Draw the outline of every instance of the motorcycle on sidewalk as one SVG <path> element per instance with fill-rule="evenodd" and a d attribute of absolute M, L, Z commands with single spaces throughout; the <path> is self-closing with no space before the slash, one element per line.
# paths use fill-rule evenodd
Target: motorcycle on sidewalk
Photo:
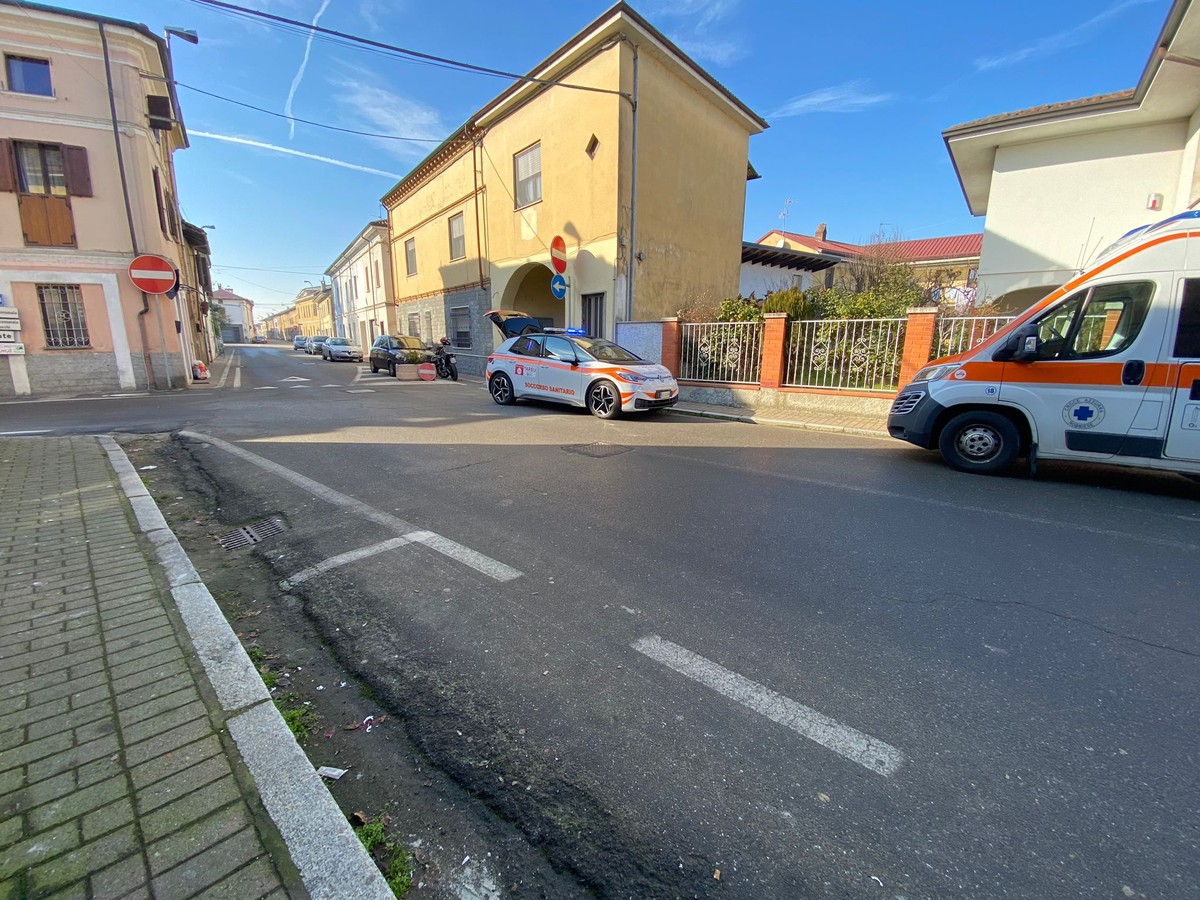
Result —
<path fill-rule="evenodd" d="M 448 378 L 454 381 L 458 381 L 458 373 L 456 356 L 448 350 L 450 343 L 448 338 L 442 337 L 436 349 L 433 360 L 438 378 Z"/>

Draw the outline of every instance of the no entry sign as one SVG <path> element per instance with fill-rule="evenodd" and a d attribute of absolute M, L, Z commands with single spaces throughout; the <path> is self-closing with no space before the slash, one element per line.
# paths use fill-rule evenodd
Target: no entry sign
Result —
<path fill-rule="evenodd" d="M 176 284 L 177 277 L 174 267 L 170 261 L 159 256 L 146 254 L 136 257 L 129 266 L 129 275 L 135 286 L 146 293 L 163 294 L 171 290 Z"/>
<path fill-rule="evenodd" d="M 555 236 L 552 240 L 550 250 L 551 260 L 554 271 L 560 274 L 564 273 L 567 265 L 565 240 L 560 236 Z"/>

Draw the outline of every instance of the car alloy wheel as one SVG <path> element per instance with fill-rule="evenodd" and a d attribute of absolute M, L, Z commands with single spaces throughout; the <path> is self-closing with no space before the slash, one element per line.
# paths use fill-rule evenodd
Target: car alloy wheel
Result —
<path fill-rule="evenodd" d="M 512 385 L 509 379 L 504 373 L 500 372 L 493 375 L 489 383 L 489 391 L 494 401 L 500 405 L 509 405 L 513 403 L 515 398 Z"/>
<path fill-rule="evenodd" d="M 592 414 L 601 419 L 613 419 L 620 413 L 620 396 L 615 386 L 607 380 L 600 380 L 589 389 L 587 396 L 587 407 Z"/>

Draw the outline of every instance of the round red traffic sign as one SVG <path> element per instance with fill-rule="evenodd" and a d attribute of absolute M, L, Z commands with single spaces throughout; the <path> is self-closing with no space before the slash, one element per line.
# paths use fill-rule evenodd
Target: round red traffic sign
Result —
<path fill-rule="evenodd" d="M 428 381 L 432 381 L 436 379 L 436 368 L 434 364 L 426 361 L 418 366 L 418 375 L 421 380 Z"/>
<path fill-rule="evenodd" d="M 550 251 L 552 265 L 555 271 L 560 274 L 564 273 L 567 265 L 565 240 L 560 236 L 555 236 L 552 240 Z"/>
<path fill-rule="evenodd" d="M 155 294 L 163 294 L 175 287 L 177 278 L 174 266 L 169 260 L 155 255 L 145 254 L 137 257 L 131 262 L 128 271 L 133 284 L 144 292 Z"/>

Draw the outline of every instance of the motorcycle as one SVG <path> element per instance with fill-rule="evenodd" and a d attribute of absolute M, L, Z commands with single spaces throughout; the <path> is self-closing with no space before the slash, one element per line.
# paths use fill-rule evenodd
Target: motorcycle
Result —
<path fill-rule="evenodd" d="M 455 355 L 448 350 L 450 343 L 449 338 L 443 337 L 436 348 L 433 360 L 438 378 L 448 378 L 454 381 L 458 381 L 458 372 Z"/>

